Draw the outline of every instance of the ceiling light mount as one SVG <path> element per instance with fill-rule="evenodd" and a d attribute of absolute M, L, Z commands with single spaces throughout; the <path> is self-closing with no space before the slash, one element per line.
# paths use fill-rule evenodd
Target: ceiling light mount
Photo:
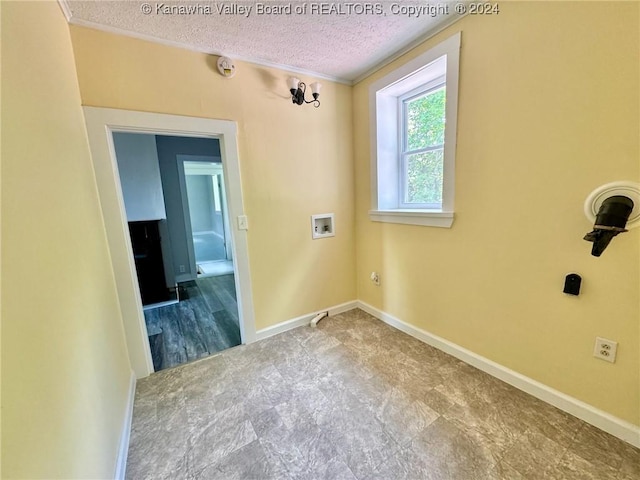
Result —
<path fill-rule="evenodd" d="M 308 101 L 305 99 L 306 89 L 307 88 L 306 84 L 295 77 L 290 77 L 288 80 L 288 84 L 292 99 L 292 103 L 299 105 L 312 103 L 316 109 L 320 106 L 320 102 L 318 98 L 320 94 L 321 85 L 319 82 L 315 82 L 309 85 L 311 89 L 313 100 Z"/>

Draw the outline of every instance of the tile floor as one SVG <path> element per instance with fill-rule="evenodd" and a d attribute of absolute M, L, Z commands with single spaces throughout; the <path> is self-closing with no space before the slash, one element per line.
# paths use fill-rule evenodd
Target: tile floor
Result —
<path fill-rule="evenodd" d="M 172 367 L 208 356 L 229 348 L 239 345 L 241 341 L 234 275 L 206 277 L 179 284 L 181 302 L 144 311 L 154 367 L 156 371 Z"/>
<path fill-rule="evenodd" d="M 323 320 L 316 329 L 302 327 L 250 345 L 237 347 L 212 357 L 152 375 L 138 383 L 127 469 L 128 479 L 352 479 L 432 479 L 463 480 L 572 479 L 623 480 L 640 479 L 640 450 L 390 327 L 358 309 Z"/>

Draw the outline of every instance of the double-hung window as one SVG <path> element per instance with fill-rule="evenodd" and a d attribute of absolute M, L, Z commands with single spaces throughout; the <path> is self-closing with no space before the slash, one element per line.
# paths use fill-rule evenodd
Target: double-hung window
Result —
<path fill-rule="evenodd" d="M 399 190 L 400 197 L 399 206 L 403 208 L 421 208 L 435 210 L 442 208 L 443 173 L 444 149 L 446 86 L 444 77 L 440 77 L 425 86 L 400 97 L 398 107 L 401 112 L 399 129 L 400 133 L 399 148 L 400 185 Z"/>
<path fill-rule="evenodd" d="M 460 34 L 456 34 L 443 42 L 372 84 L 370 88 L 372 171 L 372 207 L 369 213 L 371 219 L 375 221 L 444 227 L 450 227 L 453 221 L 456 127 Z"/>

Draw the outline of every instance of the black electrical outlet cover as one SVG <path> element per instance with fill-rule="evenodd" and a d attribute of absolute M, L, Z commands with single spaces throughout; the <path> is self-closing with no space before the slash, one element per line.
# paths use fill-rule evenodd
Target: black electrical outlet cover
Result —
<path fill-rule="evenodd" d="M 564 289 L 563 292 L 567 294 L 574 295 L 579 295 L 580 291 L 581 281 L 581 277 L 577 274 L 573 273 L 567 275 L 565 279 Z"/>

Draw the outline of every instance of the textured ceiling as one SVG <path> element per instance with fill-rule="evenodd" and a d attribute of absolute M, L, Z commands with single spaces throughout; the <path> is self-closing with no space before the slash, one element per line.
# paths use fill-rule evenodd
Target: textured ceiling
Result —
<path fill-rule="evenodd" d="M 373 3 L 293 1 L 237 2 L 181 1 L 81 1 L 59 0 L 70 22 L 185 47 L 195 50 L 268 65 L 272 64 L 295 71 L 301 71 L 350 83 L 404 49 L 436 32 L 459 18 L 454 8 L 459 2 L 428 3 L 403 0 Z M 281 9 L 281 14 L 268 14 L 265 8 Z"/>

